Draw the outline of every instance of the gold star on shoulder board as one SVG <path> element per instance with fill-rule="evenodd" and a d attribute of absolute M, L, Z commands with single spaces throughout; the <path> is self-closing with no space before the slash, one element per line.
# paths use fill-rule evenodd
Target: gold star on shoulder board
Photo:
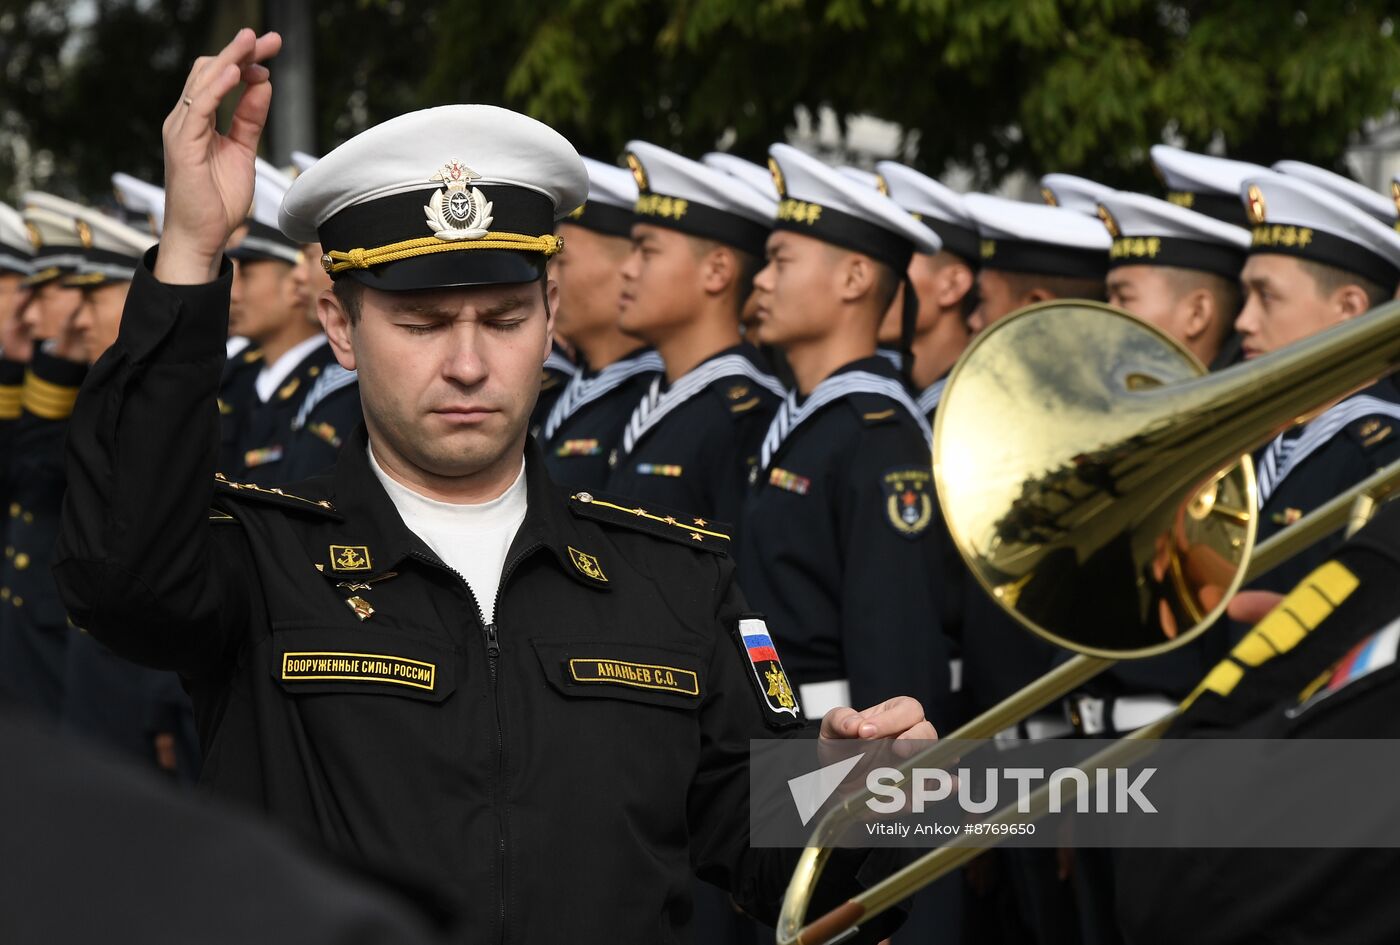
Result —
<path fill-rule="evenodd" d="M 668 515 L 663 520 L 668 524 L 675 525 L 676 521 L 673 516 Z"/>
<path fill-rule="evenodd" d="M 701 541 L 702 539 L 701 535 L 697 532 L 691 532 L 690 536 L 692 540 L 697 541 Z"/>
<path fill-rule="evenodd" d="M 693 519 L 694 525 L 704 528 L 708 524 L 706 520 L 702 518 L 697 517 Z"/>

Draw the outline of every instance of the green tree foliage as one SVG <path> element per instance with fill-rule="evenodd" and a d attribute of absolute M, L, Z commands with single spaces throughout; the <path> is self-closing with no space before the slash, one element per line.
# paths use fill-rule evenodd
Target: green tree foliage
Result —
<path fill-rule="evenodd" d="M 1163 139 L 1263 162 L 1286 156 L 1335 167 L 1362 127 L 1396 109 L 1400 64 L 1393 0 L 742 0 L 449 0 L 435 4 L 400 0 L 319 0 L 315 5 L 318 143 L 325 151 L 364 127 L 411 108 L 458 101 L 493 102 L 525 111 L 561 129 L 583 152 L 608 159 L 635 136 L 696 154 L 725 140 L 736 153 L 757 158 L 793 125 L 795 107 L 878 116 L 906 128 L 919 166 L 936 174 L 954 163 L 970 167 L 984 185 L 1016 170 L 1076 172 L 1114 185 L 1153 188 L 1146 148 Z M 159 126 L 191 58 L 211 46 L 212 0 L 10 0 L 19 11 L 0 15 L 0 193 L 13 186 L 14 154 L 3 138 L 20 133 L 51 159 L 49 189 L 73 193 L 101 191 L 112 168 L 159 178 Z M 69 15 L 74 7 L 96 8 L 96 21 L 78 31 Z"/>
<path fill-rule="evenodd" d="M 107 199 L 111 172 L 120 169 L 157 182 L 162 177 L 160 129 L 194 57 L 203 52 L 212 5 L 192 0 L 129 0 L 125 2 L 61 0 L 0 3 L 0 198 L 22 187 L 44 189 L 67 196 Z M 27 174 L 16 179 L 21 165 Z"/>

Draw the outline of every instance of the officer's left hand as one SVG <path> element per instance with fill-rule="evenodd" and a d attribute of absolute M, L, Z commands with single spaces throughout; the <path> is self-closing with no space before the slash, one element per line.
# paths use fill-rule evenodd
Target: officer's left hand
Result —
<path fill-rule="evenodd" d="M 906 696 L 897 696 L 859 712 L 849 707 L 837 707 L 826 713 L 821 724 L 820 737 L 824 739 L 852 738 L 867 739 L 892 738 L 910 740 L 931 740 L 938 737 L 932 724 L 925 719 L 923 708 L 916 699 Z"/>

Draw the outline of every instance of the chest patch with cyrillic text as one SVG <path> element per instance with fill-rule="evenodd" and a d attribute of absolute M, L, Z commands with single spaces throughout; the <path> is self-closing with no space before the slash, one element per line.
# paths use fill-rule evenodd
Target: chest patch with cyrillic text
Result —
<path fill-rule="evenodd" d="M 611 684 L 698 697 L 700 693 L 697 672 L 664 665 L 598 658 L 573 658 L 568 661 L 568 672 L 574 682 L 592 684 Z"/>
<path fill-rule="evenodd" d="M 433 692 L 436 678 L 436 664 L 391 655 L 343 652 L 285 652 L 282 658 L 281 679 L 285 681 L 319 681 L 379 683 L 404 686 Z"/>

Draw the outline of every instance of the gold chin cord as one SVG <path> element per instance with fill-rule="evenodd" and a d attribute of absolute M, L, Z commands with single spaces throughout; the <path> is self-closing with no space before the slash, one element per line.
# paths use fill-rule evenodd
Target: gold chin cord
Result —
<path fill-rule="evenodd" d="M 1210 375 L 1178 342 L 1126 313 L 1093 302 L 1053 302 L 1027 308 L 979 334 L 953 370 L 938 408 L 932 456 L 938 493 L 949 530 L 977 583 L 1031 632 L 1078 655 L 899 766 L 906 775 L 916 767 L 939 767 L 954 761 L 961 741 L 989 738 L 1071 692 L 1118 661 L 1155 655 L 1188 643 L 1216 621 L 1241 586 L 1344 525 L 1354 530 L 1400 483 L 1400 462 L 1385 468 L 1255 547 L 1258 498 L 1250 453 L 1280 432 L 1400 366 L 1400 302 L 1393 302 L 1273 354 Z M 787 888 L 777 929 L 779 945 L 829 943 L 983 852 L 986 837 L 947 843 L 804 927 L 806 912 L 835 838 L 860 819 L 872 794 L 850 797 L 819 820 Z M 1085 763 L 1085 770 L 1126 763 L 1166 729 L 1170 716 L 1122 740 Z M 1044 812 L 1047 791 L 1031 796 L 1031 813 L 998 812 L 992 822 L 1029 822 Z"/>

